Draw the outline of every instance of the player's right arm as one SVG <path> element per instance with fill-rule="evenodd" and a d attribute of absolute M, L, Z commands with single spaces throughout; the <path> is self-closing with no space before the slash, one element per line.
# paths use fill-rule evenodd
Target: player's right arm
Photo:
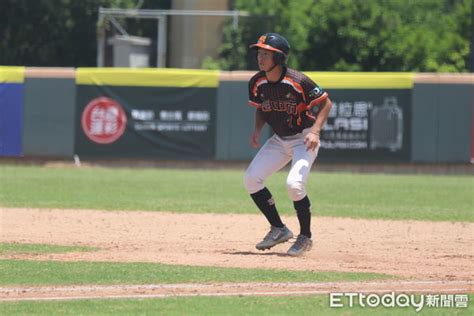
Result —
<path fill-rule="evenodd" d="M 252 134 L 250 139 L 250 143 L 253 148 L 258 148 L 261 146 L 259 142 L 261 131 L 263 128 L 265 124 L 265 120 L 264 120 L 262 111 L 260 109 L 256 109 L 255 114 L 255 121 L 254 130 Z"/>

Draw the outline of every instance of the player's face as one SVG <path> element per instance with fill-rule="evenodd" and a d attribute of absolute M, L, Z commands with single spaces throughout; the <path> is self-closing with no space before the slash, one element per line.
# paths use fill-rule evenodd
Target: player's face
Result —
<path fill-rule="evenodd" d="M 259 48 L 257 54 L 257 59 L 259 67 L 260 70 L 265 71 L 269 71 L 273 66 L 273 56 L 274 52 L 266 49 Z"/>

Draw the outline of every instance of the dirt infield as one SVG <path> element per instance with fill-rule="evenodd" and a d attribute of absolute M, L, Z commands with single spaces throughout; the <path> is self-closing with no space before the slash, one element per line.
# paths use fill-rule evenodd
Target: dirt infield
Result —
<path fill-rule="evenodd" d="M 255 243 L 262 238 L 268 228 L 262 215 L 183 214 L 156 212 L 121 212 L 87 210 L 25 209 L 0 208 L 0 242 L 35 243 L 100 247 L 100 251 L 72 253 L 31 255 L 4 255 L 0 258 L 73 261 L 149 262 L 188 265 L 318 271 L 363 272 L 385 273 L 398 276 L 413 283 L 398 285 L 394 283 L 384 283 L 386 289 L 398 290 L 436 285 L 437 290 L 456 288 L 473 292 L 474 272 L 474 223 L 364 220 L 343 218 L 318 217 L 313 219 L 314 245 L 313 250 L 302 258 L 294 258 L 284 255 L 290 244 L 279 245 L 267 252 L 259 252 L 254 247 Z M 239 287 L 247 292 L 266 292 L 265 288 L 250 285 Z M 283 218 L 293 231 L 298 227 L 296 217 Z M 328 290 L 320 284 L 313 286 L 312 291 Z M 298 292 L 298 286 L 286 286 L 286 291 Z M 12 297 L 4 293 L 6 289 L 0 292 L 0 298 Z M 217 293 L 221 290 L 211 289 L 208 293 Z M 205 284 L 199 290 L 205 295 Z M 63 292 L 51 291 L 50 296 Z M 358 285 L 351 282 L 352 289 Z"/>

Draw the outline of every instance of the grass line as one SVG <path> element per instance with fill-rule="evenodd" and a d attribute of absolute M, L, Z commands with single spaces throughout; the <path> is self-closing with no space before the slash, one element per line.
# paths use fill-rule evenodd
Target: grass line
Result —
<path fill-rule="evenodd" d="M 391 279 L 396 277 L 382 274 L 362 273 L 322 272 L 277 270 L 204 267 L 159 264 L 155 263 L 121 263 L 99 262 L 68 262 L 46 261 L 12 260 L 0 260 L 0 285 L 50 285 L 123 284 L 144 284 L 177 283 L 231 282 L 305 282 L 356 281 L 382 279 Z"/>
<path fill-rule="evenodd" d="M 10 243 L 0 243 L 0 255 L 23 254 L 31 254 L 54 253 L 81 252 L 95 251 L 99 249 L 98 248 L 82 246 L 66 246 L 60 245 L 38 244 L 32 244 Z"/>

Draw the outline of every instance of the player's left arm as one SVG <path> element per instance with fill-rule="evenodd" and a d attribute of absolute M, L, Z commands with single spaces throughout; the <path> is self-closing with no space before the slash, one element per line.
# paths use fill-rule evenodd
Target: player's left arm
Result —
<path fill-rule="evenodd" d="M 332 102 L 328 97 L 319 104 L 320 110 L 313 125 L 310 130 L 306 135 L 304 141 L 306 145 L 307 150 L 313 150 L 319 145 L 320 141 L 320 132 L 322 128 L 327 120 L 330 111 L 332 106 Z"/>

